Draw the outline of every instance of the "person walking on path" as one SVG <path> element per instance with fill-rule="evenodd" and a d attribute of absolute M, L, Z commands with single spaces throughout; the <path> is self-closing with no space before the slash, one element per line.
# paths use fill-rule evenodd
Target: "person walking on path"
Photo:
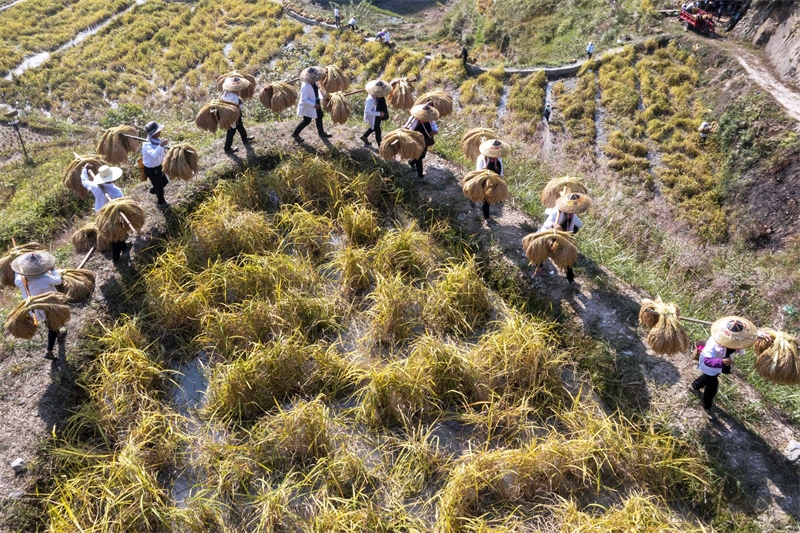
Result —
<path fill-rule="evenodd" d="M 551 113 L 551 105 L 547 104 L 544 109 L 543 114 L 543 120 L 549 124 L 549 121 Z"/>
<path fill-rule="evenodd" d="M 586 49 L 587 54 L 589 59 L 590 61 L 595 50 L 595 47 L 593 41 L 590 41 Z"/>
<path fill-rule="evenodd" d="M 510 150 L 510 146 L 506 143 L 497 139 L 493 139 L 483 142 L 479 147 L 480 154 L 476 161 L 476 170 L 490 170 L 502 177 L 504 176 L 504 167 L 502 159 Z M 490 220 L 490 205 L 488 201 L 484 199 L 482 207 L 482 213 L 486 221 Z M 474 203 L 470 202 L 473 207 L 475 207 Z"/>
<path fill-rule="evenodd" d="M 235 125 L 232 125 L 227 132 L 224 150 L 227 153 L 235 153 L 239 148 L 232 148 L 233 140 L 236 132 L 239 131 L 243 145 L 247 146 L 254 140 L 254 136 L 248 136 L 243 125 L 242 114 L 242 101 L 239 96 L 238 92 L 248 87 L 251 83 L 246 79 L 235 76 L 226 79 L 223 84 L 223 91 L 221 98 L 234 104 L 239 107 L 239 116 Z"/>
<path fill-rule="evenodd" d="M 20 290 L 24 299 L 50 292 L 55 292 L 57 286 L 62 284 L 62 278 L 54 268 L 55 262 L 54 256 L 44 251 L 36 251 L 21 255 L 12 261 L 11 267 L 15 274 L 15 284 Z M 53 350 L 57 340 L 62 345 L 66 337 L 66 329 L 62 327 L 61 331 L 52 329 L 47 323 L 46 313 L 41 310 L 34 310 L 37 322 L 46 324 L 48 328 L 48 336 L 46 352 L 43 358 L 51 360 L 55 359 Z"/>
<path fill-rule="evenodd" d="M 298 125 L 292 133 L 292 138 L 298 142 L 304 142 L 300 135 L 304 128 L 310 124 L 312 120 L 315 120 L 318 134 L 322 140 L 333 136 L 324 131 L 323 122 L 323 113 L 321 105 L 321 100 L 317 83 L 326 77 L 326 70 L 318 66 L 313 66 L 304 70 L 301 74 L 302 81 L 300 95 L 298 102 L 297 115 L 303 117 L 302 121 Z"/>
<path fill-rule="evenodd" d="M 356 19 L 353 17 L 351 17 L 348 22 L 348 26 L 350 30 L 355 31 L 356 31 Z"/>
<path fill-rule="evenodd" d="M 462 60 L 462 63 L 465 69 L 466 69 L 468 61 L 469 54 L 468 50 L 466 46 L 463 46 L 461 52 L 460 56 Z"/>
<path fill-rule="evenodd" d="M 123 173 L 122 169 L 118 167 L 101 166 L 92 180 L 89 175 L 89 165 L 85 165 L 81 174 L 81 179 L 82 185 L 95 197 L 94 208 L 95 212 L 98 211 L 111 200 L 124 197 L 124 193 L 113 182 L 120 178 Z M 121 255 L 127 248 L 127 243 L 124 241 L 111 241 L 112 253 L 112 262 L 117 265 Z"/>
<path fill-rule="evenodd" d="M 389 118 L 388 108 L 386 98 L 392 91 L 392 86 L 388 83 L 382 80 L 374 80 L 367 83 L 366 88 L 368 96 L 365 102 L 364 117 L 364 121 L 370 126 L 360 138 L 366 145 L 370 145 L 369 137 L 374 131 L 376 142 L 380 145 L 382 137 L 381 123 Z"/>
<path fill-rule="evenodd" d="M 340 12 L 338 7 L 334 7 L 334 14 L 335 26 L 340 29 L 340 25 L 341 19 Z"/>
<path fill-rule="evenodd" d="M 390 40 L 390 34 L 387 28 L 383 28 L 377 35 L 378 40 L 385 45 L 389 47 L 391 47 Z"/>
<path fill-rule="evenodd" d="M 150 121 L 145 127 L 145 131 L 147 135 L 147 141 L 142 144 L 142 160 L 144 167 L 144 172 L 151 182 L 152 186 L 149 192 L 156 195 L 158 205 L 166 205 L 166 201 L 164 197 L 164 188 L 170 181 L 163 171 L 162 165 L 165 154 L 165 149 L 166 145 L 160 138 L 164 126 L 154 121 Z"/>
<path fill-rule="evenodd" d="M 578 217 L 578 213 L 582 213 L 588 210 L 591 205 L 591 199 L 588 195 L 572 192 L 568 192 L 559 197 L 554 208 L 549 208 L 544 211 L 547 217 L 539 230 L 541 232 L 551 229 L 555 229 L 576 234 L 583 226 L 581 219 Z M 571 266 L 566 269 L 566 277 L 569 283 L 574 283 L 574 271 Z M 544 263 L 537 265 L 536 273 L 539 273 Z"/>
<path fill-rule="evenodd" d="M 701 123 L 701 124 L 698 130 L 700 138 L 700 144 L 705 144 L 708 135 L 712 130 L 712 125 L 705 121 Z"/>
<path fill-rule="evenodd" d="M 690 391 L 701 400 L 704 411 L 709 421 L 714 422 L 718 420 L 713 410 L 714 400 L 718 390 L 720 373 L 730 373 L 734 354 L 744 354 L 743 349 L 752 346 L 758 337 L 757 330 L 754 324 L 744 318 L 733 316 L 728 316 L 715 321 L 711 327 L 711 336 L 704 346 L 696 347 L 699 353 L 698 368 L 701 372 L 700 376 L 691 383 Z"/>
<path fill-rule="evenodd" d="M 425 142 L 425 146 L 422 153 L 419 158 L 413 160 L 409 160 L 409 164 L 412 168 L 416 169 L 418 178 L 424 178 L 423 167 L 423 160 L 427 153 L 428 147 L 435 145 L 435 134 L 439 131 L 435 121 L 439 116 L 439 111 L 429 103 L 415 106 L 410 111 L 411 116 L 403 127 L 406 129 L 422 133 Z"/>

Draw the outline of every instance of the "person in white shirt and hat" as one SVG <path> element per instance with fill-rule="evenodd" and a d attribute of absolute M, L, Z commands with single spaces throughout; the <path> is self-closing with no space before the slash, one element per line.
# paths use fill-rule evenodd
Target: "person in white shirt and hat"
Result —
<path fill-rule="evenodd" d="M 57 286 L 62 284 L 62 279 L 54 267 L 55 263 L 55 257 L 46 251 L 36 251 L 21 255 L 12 261 L 11 267 L 15 274 L 15 284 L 20 290 L 24 299 L 50 292 L 55 292 Z M 55 359 L 53 350 L 56 342 L 63 343 L 66 336 L 66 330 L 60 331 L 52 329 L 48 326 L 48 336 L 46 353 L 44 357 L 48 359 Z M 34 310 L 38 322 L 47 324 L 46 312 L 40 310 Z"/>
<path fill-rule="evenodd" d="M 435 144 L 435 136 L 438 131 L 436 120 L 439 116 L 439 111 L 429 103 L 425 103 L 427 104 L 414 106 L 410 111 L 411 115 L 403 128 L 422 133 L 425 142 L 425 146 L 421 155 L 418 159 L 409 160 L 409 165 L 417 170 L 417 175 L 420 179 L 424 177 L 423 168 L 423 160 L 427 153 L 428 147 Z"/>
<path fill-rule="evenodd" d="M 388 83 L 382 80 L 375 80 L 368 82 L 365 88 L 368 96 L 365 102 L 364 117 L 364 121 L 370 126 L 360 138 L 366 145 L 370 145 L 369 137 L 374 131 L 376 141 L 379 145 L 382 141 L 382 134 L 381 123 L 389 118 L 388 108 L 386 98 L 392 92 L 392 86 Z"/>
<path fill-rule="evenodd" d="M 379 41 L 388 46 L 391 47 L 390 42 L 390 34 L 387 28 L 383 28 L 377 35 Z"/>
<path fill-rule="evenodd" d="M 353 17 L 351 17 L 348 22 L 348 27 L 353 31 L 357 30 L 356 25 L 356 19 Z"/>
<path fill-rule="evenodd" d="M 586 49 L 587 55 L 588 55 L 588 59 L 591 60 L 593 54 L 595 49 L 595 45 L 594 45 L 593 41 L 590 41 Z"/>
<path fill-rule="evenodd" d="M 297 115 L 303 117 L 302 121 L 298 125 L 292 133 L 292 138 L 298 142 L 304 142 L 300 135 L 304 128 L 310 124 L 312 120 L 315 120 L 318 133 L 321 139 L 326 139 L 333 136 L 324 131 L 323 122 L 323 113 L 320 94 L 317 82 L 323 80 L 327 74 L 324 68 L 317 66 L 307 67 L 302 73 L 300 77 L 302 81 L 300 95 L 298 102 Z"/>
<path fill-rule="evenodd" d="M 699 355 L 698 368 L 702 374 L 691 383 L 690 391 L 701 400 L 706 415 L 709 421 L 714 422 L 718 420 L 713 410 L 714 401 L 719 385 L 719 373 L 730 373 L 730 369 L 733 364 L 733 355 L 738 354 L 742 355 L 744 349 L 753 345 L 758 338 L 758 331 L 755 325 L 747 319 L 734 316 L 728 316 L 715 321 L 711 327 L 711 335 L 704 346 L 698 346 Z"/>
<path fill-rule="evenodd" d="M 538 231 L 541 232 L 551 229 L 555 229 L 576 234 L 582 228 L 583 224 L 578 214 L 586 211 L 590 208 L 592 201 L 588 195 L 574 192 L 565 192 L 557 199 L 555 208 L 548 208 L 544 211 L 547 216 L 543 224 Z M 566 276 L 569 283 L 574 283 L 574 271 L 571 266 L 566 269 Z M 536 271 L 539 272 L 543 264 L 539 264 Z"/>
<path fill-rule="evenodd" d="M 241 137 L 242 142 L 245 146 L 250 144 L 254 140 L 254 136 L 248 136 L 243 125 L 242 116 L 242 101 L 237 92 L 249 87 L 250 83 L 247 79 L 235 76 L 226 79 L 223 84 L 223 92 L 220 98 L 239 106 L 239 116 L 237 122 L 227 131 L 224 149 L 225 153 L 232 153 L 238 151 L 238 147 L 233 149 L 232 145 L 235 134 L 238 131 Z"/>
<path fill-rule="evenodd" d="M 338 29 L 340 26 L 341 19 L 340 12 L 338 7 L 334 7 L 334 14 L 335 24 Z"/>
<path fill-rule="evenodd" d="M 480 171 L 486 169 L 494 172 L 500 176 L 504 176 L 504 167 L 502 157 L 508 154 L 510 150 L 510 146 L 506 143 L 498 139 L 490 139 L 480 144 L 479 149 L 480 154 L 476 161 L 476 170 Z M 482 213 L 485 220 L 490 220 L 490 205 L 488 201 L 484 200 L 482 207 Z"/>
<path fill-rule="evenodd" d="M 101 166 L 95 176 L 92 179 L 89 174 L 89 165 L 85 165 L 82 171 L 81 178 L 82 185 L 95 197 L 94 208 L 95 212 L 98 211 L 111 200 L 124 197 L 124 193 L 113 183 L 122 176 L 123 172 L 121 168 L 117 167 Z M 127 248 L 127 243 L 124 241 L 112 241 L 112 260 L 114 264 L 118 263 L 121 255 Z"/>
<path fill-rule="evenodd" d="M 144 173 L 149 179 L 152 185 L 149 193 L 157 195 L 157 205 L 166 205 L 166 201 L 164 197 L 164 188 L 170 181 L 163 171 L 162 165 L 165 154 L 166 144 L 161 140 L 160 136 L 164 126 L 154 121 L 150 121 L 145 127 L 145 131 L 147 135 L 147 141 L 142 144 L 142 157 L 144 168 Z"/>
<path fill-rule="evenodd" d="M 703 121 L 698 129 L 701 144 L 705 144 L 708 135 L 712 130 L 712 125 L 705 121 Z"/>

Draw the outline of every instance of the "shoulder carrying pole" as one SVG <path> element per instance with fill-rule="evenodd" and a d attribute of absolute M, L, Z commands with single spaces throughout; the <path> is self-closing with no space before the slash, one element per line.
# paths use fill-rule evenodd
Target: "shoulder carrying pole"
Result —
<path fill-rule="evenodd" d="M 701 320 L 687 317 L 677 316 L 678 319 L 687 322 L 700 324 L 710 326 L 714 324 L 711 322 Z M 659 315 L 661 314 L 649 309 L 645 309 L 645 311 L 651 314 Z"/>

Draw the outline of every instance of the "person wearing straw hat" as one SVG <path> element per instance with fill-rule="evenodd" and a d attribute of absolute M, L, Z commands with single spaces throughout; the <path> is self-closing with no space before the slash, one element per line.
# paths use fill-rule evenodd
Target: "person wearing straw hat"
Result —
<path fill-rule="evenodd" d="M 586 49 L 586 52 L 588 56 L 588 58 L 590 61 L 594 52 L 595 48 L 593 41 L 590 41 Z"/>
<path fill-rule="evenodd" d="M 56 261 L 53 255 L 45 251 L 35 251 L 21 255 L 12 261 L 11 267 L 15 274 L 15 284 L 21 291 L 24 299 L 58 290 L 55 288 L 62 283 L 62 279 L 54 267 Z M 67 334 L 65 330 L 59 331 L 48 327 L 48 338 L 45 359 L 55 359 L 53 349 L 56 342 L 63 343 Z M 34 310 L 38 322 L 47 324 L 46 313 L 41 310 Z"/>
<path fill-rule="evenodd" d="M 379 145 L 382 141 L 382 136 L 381 123 L 389 118 L 388 108 L 386 98 L 392 92 L 392 86 L 388 83 L 380 79 L 371 81 L 365 87 L 368 96 L 365 102 L 364 117 L 364 121 L 370 126 L 360 138 L 366 145 L 370 145 L 369 137 L 374 131 L 376 141 Z"/>
<path fill-rule="evenodd" d="M 383 28 L 377 35 L 377 37 L 378 41 L 390 47 L 391 47 L 390 40 L 390 34 L 387 28 Z"/>
<path fill-rule="evenodd" d="M 123 172 L 121 168 L 117 167 L 110 167 L 106 165 L 100 167 L 94 179 L 90 179 L 89 172 L 89 164 L 84 166 L 81 175 L 81 179 L 82 185 L 95 197 L 94 208 L 95 212 L 98 211 L 111 200 L 124 197 L 124 193 L 113 183 L 122 176 Z M 118 264 L 121 255 L 127 248 L 127 243 L 124 241 L 111 241 L 112 253 L 112 263 Z"/>
<path fill-rule="evenodd" d="M 321 99 L 317 82 L 323 80 L 327 74 L 324 68 L 317 66 L 312 66 L 304 70 L 300 76 L 302 81 L 300 95 L 298 103 L 297 115 L 303 117 L 302 121 L 298 125 L 292 133 L 292 138 L 298 142 L 304 142 L 300 135 L 304 128 L 310 124 L 312 120 L 315 120 L 319 138 L 324 139 L 332 137 L 332 135 L 325 132 L 323 125 L 323 112 L 321 104 Z"/>
<path fill-rule="evenodd" d="M 415 105 L 410 111 L 411 116 L 403 127 L 406 129 L 422 133 L 425 143 L 423 151 L 419 159 L 409 160 L 409 165 L 417 170 L 417 175 L 420 179 L 424 177 L 423 168 L 423 160 L 427 153 L 428 147 L 434 145 L 435 141 L 434 137 L 438 130 L 435 120 L 439 117 L 439 111 L 429 103 L 422 105 Z"/>
<path fill-rule="evenodd" d="M 476 170 L 480 171 L 486 169 L 494 172 L 500 176 L 504 176 L 504 168 L 502 159 L 510 150 L 510 146 L 506 143 L 497 139 L 490 139 L 480 144 L 479 149 L 480 154 L 476 161 Z M 490 220 L 490 204 L 485 199 L 482 206 L 482 212 L 485 220 Z"/>
<path fill-rule="evenodd" d="M 348 26 L 350 30 L 355 31 L 357 30 L 356 25 L 357 23 L 355 18 L 353 17 L 351 17 L 348 22 Z"/>
<path fill-rule="evenodd" d="M 698 129 L 699 134 L 700 138 L 700 144 L 705 144 L 708 134 L 711 133 L 712 127 L 707 121 L 703 121 Z"/>
<path fill-rule="evenodd" d="M 239 148 L 231 148 L 235 134 L 238 131 L 241 137 L 243 145 L 248 145 L 254 140 L 254 136 L 248 136 L 243 125 L 242 114 L 242 101 L 239 96 L 238 92 L 249 87 L 250 83 L 247 79 L 236 76 L 233 76 L 226 79 L 223 84 L 223 92 L 220 98 L 239 106 L 239 116 L 236 123 L 230 127 L 226 134 L 226 139 L 224 149 L 225 153 L 235 153 Z"/>
<path fill-rule="evenodd" d="M 147 135 L 147 141 L 142 144 L 142 160 L 144 167 L 144 172 L 150 181 L 152 185 L 149 193 L 157 195 L 157 205 L 166 205 L 166 201 L 164 197 L 164 188 L 169 183 L 169 179 L 163 172 L 162 165 L 165 154 L 165 149 L 166 145 L 160 138 L 164 126 L 154 121 L 150 121 L 145 127 L 145 131 Z"/>
<path fill-rule="evenodd" d="M 554 208 L 548 208 L 544 211 L 547 216 L 542 226 L 540 227 L 539 232 L 545 231 L 549 229 L 555 229 L 576 234 L 582 228 L 583 224 L 578 214 L 587 211 L 591 205 L 591 198 L 587 195 L 574 192 L 565 192 L 559 197 Z M 569 283 L 574 283 L 574 271 L 571 266 L 566 269 L 566 277 Z M 537 266 L 536 272 L 539 273 L 543 264 Z"/>
<path fill-rule="evenodd" d="M 720 373 L 730 373 L 734 354 L 743 355 L 744 349 L 753 345 L 757 339 L 758 331 L 754 324 L 746 319 L 734 316 L 729 316 L 718 319 L 711 326 L 711 335 L 704 346 L 698 346 L 699 356 L 698 369 L 703 373 L 691 383 L 690 391 L 701 400 L 706 415 L 709 421 L 714 422 L 718 420 L 713 410 L 714 401 L 719 385 L 718 377 Z"/>

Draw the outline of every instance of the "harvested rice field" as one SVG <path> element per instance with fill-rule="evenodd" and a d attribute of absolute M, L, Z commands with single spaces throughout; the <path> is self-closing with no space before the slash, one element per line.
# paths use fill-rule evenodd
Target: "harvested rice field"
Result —
<path fill-rule="evenodd" d="M 799 327 L 798 242 L 792 224 L 767 233 L 747 192 L 756 173 L 773 172 L 788 180 L 798 145 L 793 121 L 746 77 L 733 57 L 736 41 L 717 43 L 686 32 L 649 2 L 620 2 L 612 21 L 604 21 L 601 2 L 569 2 L 549 14 L 515 0 L 339 3 L 343 19 L 359 18 L 359 32 L 335 28 L 330 7 L 309 1 L 169 0 L 24 2 L 0 10 L 4 38 L 0 103 L 19 112 L 19 131 L 5 126 L 0 142 L 0 238 L 4 251 L 34 240 L 55 257 L 57 269 L 86 267 L 96 282 L 91 296 L 70 306 L 67 334 L 53 362 L 43 359 L 46 328 L 27 340 L 6 334 L 0 346 L 0 530 L 19 532 L 623 532 L 793 531 L 800 522 L 800 487 L 787 445 L 800 440 L 800 402 L 795 385 L 776 384 L 752 349 L 737 357 L 733 373 L 720 379 L 716 422 L 708 421 L 689 386 L 699 374 L 692 347 L 661 356 L 638 321 L 641 301 L 661 297 L 682 315 L 709 320 L 735 314 L 791 334 Z M 412 80 L 412 100 L 433 91 L 453 104 L 425 158 L 423 179 L 406 162 L 381 156 L 415 150 L 363 143 L 364 84 L 377 78 Z M 71 162 L 88 160 L 124 125 L 141 135 L 152 119 L 164 125 L 163 135 L 193 161 L 165 187 L 166 204 L 159 206 L 138 166 L 139 145 L 116 146 L 130 220 L 94 209 Z M 593 198 L 576 242 L 575 284 L 566 282 L 552 253 L 538 272 L 522 243 L 544 220 L 542 191 L 552 179 L 569 175 Z M 296 78 L 310 65 L 338 66 L 351 82 L 323 116 L 330 138 L 319 139 L 312 124 L 295 142 L 296 105 L 262 105 L 260 89 L 281 80 L 300 93 Z M 462 178 L 476 166 L 462 148 L 462 135 L 474 127 L 492 128 L 512 149 L 503 161 L 509 196 L 492 205 L 488 222 L 462 190 Z M 209 102 L 220 96 L 217 77 L 234 70 L 254 77 L 257 89 L 242 105 L 243 124 L 255 140 L 227 153 Z M 129 236 L 120 262 L 112 263 L 111 245 L 97 236 L 106 224 Z M 17 320 L 11 312 L 23 299 L 15 286 L 0 291 L 3 325 Z M 409 110 L 393 101 L 383 136 L 407 123 Z M 702 324 L 687 324 L 686 339 L 704 344 L 710 333 Z M 711 118 L 716 130 L 701 147 L 697 127 Z M 580 54 L 590 38 L 601 48 L 590 61 Z M 392 31 L 392 47 L 373 39 L 383 27 Z M 208 127 L 195 119 L 203 107 Z"/>

